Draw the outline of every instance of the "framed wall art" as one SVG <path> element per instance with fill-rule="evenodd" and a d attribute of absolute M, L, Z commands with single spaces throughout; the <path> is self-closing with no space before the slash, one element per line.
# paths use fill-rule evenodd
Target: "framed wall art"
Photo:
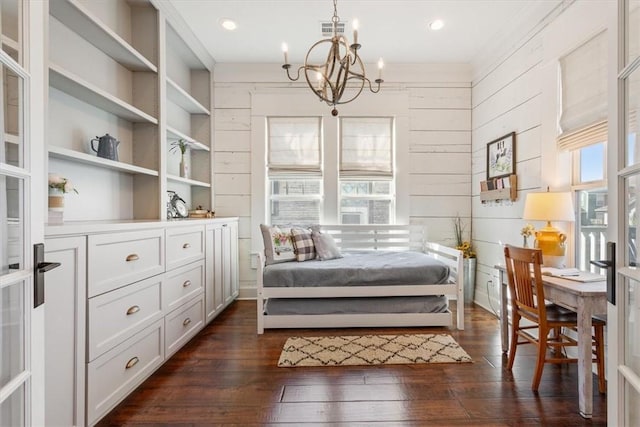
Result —
<path fill-rule="evenodd" d="M 488 143 L 487 146 L 487 157 L 486 174 L 487 180 L 504 177 L 515 174 L 515 166 L 516 162 L 515 155 L 515 132 L 513 132 Z"/>

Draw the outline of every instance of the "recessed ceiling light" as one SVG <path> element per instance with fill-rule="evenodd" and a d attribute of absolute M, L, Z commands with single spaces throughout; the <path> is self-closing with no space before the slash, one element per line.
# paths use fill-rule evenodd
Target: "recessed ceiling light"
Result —
<path fill-rule="evenodd" d="M 430 30 L 435 31 L 442 29 L 444 27 L 444 23 L 442 20 L 438 19 L 436 19 L 428 24 Z"/>
<path fill-rule="evenodd" d="M 237 26 L 236 22 L 230 19 L 229 19 L 226 18 L 221 20 L 221 24 L 223 28 L 229 31 L 232 31 L 236 29 L 238 27 Z"/>

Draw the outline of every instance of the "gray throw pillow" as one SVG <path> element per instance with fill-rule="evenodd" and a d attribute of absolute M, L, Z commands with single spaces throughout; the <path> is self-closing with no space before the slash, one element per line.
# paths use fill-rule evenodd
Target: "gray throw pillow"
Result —
<path fill-rule="evenodd" d="M 335 241 L 332 236 L 328 234 L 324 234 L 317 231 L 313 231 L 311 235 L 313 240 L 316 252 L 319 259 L 323 261 L 333 259 L 342 258 L 339 248 L 337 246 Z"/>

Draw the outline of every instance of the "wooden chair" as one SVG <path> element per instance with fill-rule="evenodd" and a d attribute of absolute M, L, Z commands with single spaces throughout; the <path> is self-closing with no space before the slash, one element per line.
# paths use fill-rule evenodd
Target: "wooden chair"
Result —
<path fill-rule="evenodd" d="M 577 358 L 568 358 L 563 351 L 566 347 L 577 346 L 577 341 L 563 333 L 563 328 L 577 329 L 577 313 L 554 304 L 545 303 L 541 269 L 542 261 L 542 252 L 538 249 L 528 249 L 507 245 L 504 249 L 505 259 L 512 304 L 512 328 L 508 364 L 508 370 L 512 369 L 518 345 L 531 343 L 537 345 L 537 361 L 532 384 L 532 390 L 538 390 L 545 363 L 577 363 Z M 604 393 L 606 389 L 604 373 L 604 321 L 594 318 L 592 322 L 595 330 L 593 338 L 594 352 L 594 361 L 597 365 L 598 385 L 600 393 Z M 534 325 L 524 326 L 520 325 L 522 318 L 530 321 Z M 548 349 L 552 350 L 553 356 L 548 355 Z M 537 330 L 537 334 L 530 333 Z"/>

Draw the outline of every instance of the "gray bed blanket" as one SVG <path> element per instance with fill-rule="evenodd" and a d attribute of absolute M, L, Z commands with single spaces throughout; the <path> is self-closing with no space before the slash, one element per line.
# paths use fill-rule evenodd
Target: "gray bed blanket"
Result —
<path fill-rule="evenodd" d="M 448 266 L 424 253 L 410 251 L 402 252 L 380 251 L 370 251 L 366 252 L 344 252 L 342 258 L 324 261 L 316 260 L 301 262 L 296 261 L 270 265 L 265 267 L 263 277 L 263 287 L 314 287 L 337 286 L 374 286 L 431 284 L 446 283 L 449 276 L 449 270 Z"/>

